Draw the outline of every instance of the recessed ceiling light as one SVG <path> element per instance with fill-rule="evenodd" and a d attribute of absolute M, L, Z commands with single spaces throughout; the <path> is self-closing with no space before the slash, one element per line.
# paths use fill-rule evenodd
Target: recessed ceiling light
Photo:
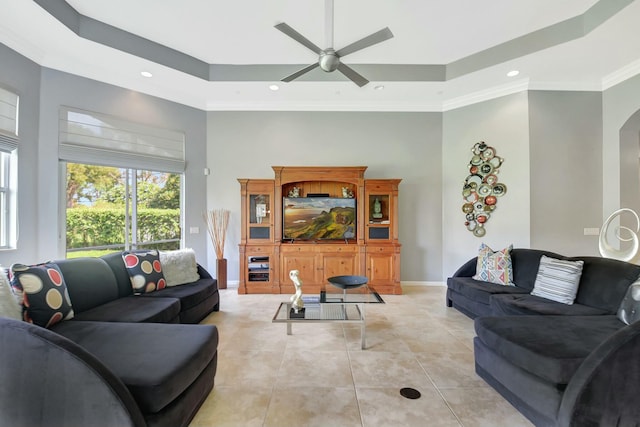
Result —
<path fill-rule="evenodd" d="M 153 76 L 153 74 L 151 72 L 147 71 L 142 71 L 140 74 L 144 77 L 145 77 L 149 78 Z"/>
<path fill-rule="evenodd" d="M 380 90 L 384 90 L 385 86 L 383 85 L 378 85 L 374 87 L 374 89 L 380 91 Z"/>
<path fill-rule="evenodd" d="M 520 72 L 517 70 L 512 70 L 511 72 L 510 70 L 507 74 L 508 77 L 513 77 L 517 76 Z"/>
<path fill-rule="evenodd" d="M 277 91 L 279 90 L 279 86 L 275 84 L 271 84 L 270 86 L 269 84 L 269 89 L 273 91 Z"/>

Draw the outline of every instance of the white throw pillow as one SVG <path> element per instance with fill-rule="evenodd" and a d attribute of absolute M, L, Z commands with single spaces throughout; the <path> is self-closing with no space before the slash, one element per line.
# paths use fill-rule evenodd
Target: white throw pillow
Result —
<path fill-rule="evenodd" d="M 16 299 L 16 297 L 11 290 L 8 278 L 6 276 L 4 267 L 0 266 L 0 317 L 6 317 L 18 320 L 23 320 L 21 314 L 22 310 Z"/>
<path fill-rule="evenodd" d="M 571 261 L 555 259 L 543 255 L 541 258 L 539 268 L 531 295 L 537 296 L 569 305 L 572 305 L 576 297 L 584 263 L 583 261 Z"/>
<path fill-rule="evenodd" d="M 195 253 L 191 248 L 172 251 L 160 251 L 160 261 L 166 282 L 168 287 L 189 283 L 197 281 L 200 277 L 197 271 L 197 265 Z"/>

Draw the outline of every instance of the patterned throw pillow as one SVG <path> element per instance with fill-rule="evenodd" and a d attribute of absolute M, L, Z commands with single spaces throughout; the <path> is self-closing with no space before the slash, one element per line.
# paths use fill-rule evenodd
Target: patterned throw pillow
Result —
<path fill-rule="evenodd" d="M 11 284 L 12 290 L 21 303 L 23 319 L 28 322 L 47 328 L 61 321 L 73 318 L 74 314 L 71 302 L 63 276 L 57 265 L 53 263 L 46 263 L 38 265 L 30 266 L 19 264 L 12 265 L 10 269 Z"/>
<path fill-rule="evenodd" d="M 159 258 L 159 254 L 157 250 L 146 250 L 142 251 L 126 251 L 121 254 L 129 274 L 134 294 L 138 295 L 151 292 L 162 289 L 166 287 L 166 281 L 164 277 L 161 264 Z"/>
<path fill-rule="evenodd" d="M 617 317 L 624 323 L 628 325 L 640 320 L 640 278 L 630 285 L 622 302 L 617 312 Z"/>
<path fill-rule="evenodd" d="M 499 251 L 494 251 L 487 245 L 482 243 L 479 249 L 477 260 L 476 273 L 472 279 L 489 282 L 501 285 L 514 286 L 512 282 L 513 276 L 513 268 L 510 253 L 513 248 L 513 244 Z"/>
<path fill-rule="evenodd" d="M 539 268 L 531 295 L 542 297 L 551 300 L 569 305 L 572 305 L 576 297 L 584 263 L 583 261 L 571 261 L 555 259 L 543 255 L 541 258 Z"/>

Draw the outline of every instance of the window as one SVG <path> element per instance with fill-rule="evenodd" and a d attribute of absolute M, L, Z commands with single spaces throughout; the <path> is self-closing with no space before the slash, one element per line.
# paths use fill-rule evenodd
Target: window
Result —
<path fill-rule="evenodd" d="M 9 222 L 11 217 L 10 212 L 10 198 L 11 192 L 9 187 L 10 155 L 4 152 L 0 152 L 0 248 L 6 248 L 10 247 L 9 229 L 10 231 Z"/>
<path fill-rule="evenodd" d="M 180 248 L 181 236 L 181 212 L 180 208 L 181 182 L 182 174 L 74 163 L 66 163 L 66 247 L 67 257 L 96 256 L 113 251 L 146 248 L 162 249 L 167 250 Z"/>
<path fill-rule="evenodd" d="M 182 178 L 185 167 L 185 137 L 183 132 L 130 121 L 126 119 L 105 114 L 64 107 L 59 111 L 59 159 L 66 163 L 66 251 L 68 257 L 100 255 L 105 252 L 141 248 L 176 249 L 180 247 L 181 237 L 181 198 Z"/>
<path fill-rule="evenodd" d="M 17 178 L 16 169 L 17 160 L 16 149 L 18 145 L 18 124 L 19 98 L 17 94 L 0 87 L 0 249 L 14 248 L 16 244 L 17 234 L 15 191 Z"/>

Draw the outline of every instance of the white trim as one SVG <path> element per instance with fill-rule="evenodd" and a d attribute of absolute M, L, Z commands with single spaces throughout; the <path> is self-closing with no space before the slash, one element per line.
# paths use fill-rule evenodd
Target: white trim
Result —
<path fill-rule="evenodd" d="M 437 281 L 401 281 L 401 286 L 404 287 L 418 286 L 419 287 L 446 287 L 446 283 L 445 282 Z"/>
<path fill-rule="evenodd" d="M 606 90 L 635 76 L 640 74 L 640 59 L 639 59 L 603 77 L 602 81 L 602 85 L 601 89 Z"/>
<path fill-rule="evenodd" d="M 529 89 L 529 79 L 527 78 L 504 85 L 497 86 L 472 93 L 445 101 L 443 103 L 442 110 L 443 112 L 456 109 L 508 95 L 518 93 Z"/>

